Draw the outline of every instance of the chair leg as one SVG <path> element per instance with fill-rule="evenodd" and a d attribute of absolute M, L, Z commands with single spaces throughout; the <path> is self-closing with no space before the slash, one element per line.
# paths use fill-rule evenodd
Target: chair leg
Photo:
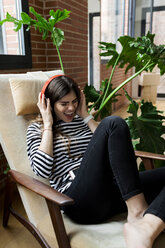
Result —
<path fill-rule="evenodd" d="M 15 211 L 15 210 L 11 208 L 10 213 L 11 211 L 11 213 L 25 228 L 34 236 L 41 246 L 41 247 L 46 248 L 51 248 L 40 232 L 38 230 L 32 223 L 27 220 L 22 216 Z"/>
<path fill-rule="evenodd" d="M 5 193 L 4 205 L 3 216 L 3 226 L 6 227 L 7 227 L 10 213 L 10 210 L 12 202 L 13 190 L 15 187 L 15 186 L 14 182 L 12 182 L 10 177 L 8 173 L 7 180 L 7 181 Z"/>
<path fill-rule="evenodd" d="M 53 226 L 55 231 L 56 237 L 58 242 L 59 248 L 71 248 L 68 236 L 67 235 L 64 224 L 61 213 L 60 208 L 60 207 L 55 204 L 51 201 L 47 199 L 46 201 L 47 203 L 50 214 L 52 221 Z"/>
<path fill-rule="evenodd" d="M 10 175 L 8 173 L 7 180 L 5 195 L 4 203 L 3 220 L 3 227 L 7 227 L 10 214 L 11 214 L 22 224 L 28 229 L 36 239 L 43 248 L 51 248 L 47 242 L 33 224 L 28 221 L 22 216 L 17 213 L 12 207 L 12 202 L 14 189 L 16 188 L 16 185 L 14 181 L 12 181 L 12 179 Z"/>

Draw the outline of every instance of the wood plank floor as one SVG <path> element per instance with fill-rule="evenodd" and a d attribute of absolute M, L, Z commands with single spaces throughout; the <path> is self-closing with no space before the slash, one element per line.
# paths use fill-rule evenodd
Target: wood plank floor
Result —
<path fill-rule="evenodd" d="M 2 223 L 3 205 L 3 196 L 1 196 L 0 203 L 0 247 L 3 248 L 41 248 L 41 247 L 35 239 L 27 229 L 11 215 L 10 215 L 8 227 L 6 228 L 2 227 Z M 13 205 L 15 210 L 22 215 L 26 217 L 26 215 L 19 196 L 17 192 L 15 194 L 15 199 Z"/>
<path fill-rule="evenodd" d="M 3 228 L 2 225 L 2 217 L 3 199 L 3 195 L 1 195 L 0 198 L 0 248 L 21 248 L 40 248 L 40 246 L 38 243 L 30 233 L 12 216 L 11 215 L 9 221 L 9 225 L 7 228 Z M 19 195 L 16 193 L 14 204 L 15 209 L 25 216 L 26 216 L 25 212 L 22 205 Z M 114 115 L 118 115 L 122 117 L 122 118 L 126 118 L 129 114 L 125 111 L 127 110 L 127 104 L 120 109 L 114 113 Z M 162 101 L 157 101 L 157 106 L 158 110 L 160 110 L 165 111 L 165 101 L 160 100 Z"/>

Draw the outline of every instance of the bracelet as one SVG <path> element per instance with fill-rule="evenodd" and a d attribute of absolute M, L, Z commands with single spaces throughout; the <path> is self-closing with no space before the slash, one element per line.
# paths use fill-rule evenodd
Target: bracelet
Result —
<path fill-rule="evenodd" d="M 92 119 L 93 119 L 95 118 L 91 115 L 87 116 L 87 117 L 83 119 L 84 123 L 86 124 Z"/>
<path fill-rule="evenodd" d="M 47 130 L 51 131 L 53 130 L 49 128 L 45 128 L 44 130 L 43 128 L 43 132 Z"/>

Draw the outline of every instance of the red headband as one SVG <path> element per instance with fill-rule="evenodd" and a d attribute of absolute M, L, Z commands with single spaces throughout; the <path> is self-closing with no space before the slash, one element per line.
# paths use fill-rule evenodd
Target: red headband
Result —
<path fill-rule="evenodd" d="M 45 83 L 41 91 L 41 95 L 44 94 L 47 87 L 51 81 L 55 78 L 61 76 L 65 76 L 61 74 L 59 75 L 55 75 L 48 79 Z"/>

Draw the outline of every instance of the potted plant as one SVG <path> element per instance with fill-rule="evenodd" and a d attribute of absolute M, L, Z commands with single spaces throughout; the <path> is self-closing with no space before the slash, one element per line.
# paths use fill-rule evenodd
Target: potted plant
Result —
<path fill-rule="evenodd" d="M 126 84 L 139 75 L 144 71 L 152 71 L 155 66 L 156 66 L 160 69 L 160 73 L 162 76 L 165 72 L 165 45 L 158 45 L 158 46 L 154 44 L 154 37 L 155 35 L 148 32 L 146 36 L 139 37 L 136 39 L 132 37 L 128 36 L 122 36 L 118 38 L 118 42 L 120 42 L 122 48 L 121 52 L 117 52 L 116 48 L 116 44 L 104 42 L 100 42 L 100 47 L 102 51 L 100 56 L 110 56 L 110 59 L 108 60 L 107 67 L 113 66 L 110 74 L 109 79 L 105 87 L 104 91 L 97 92 L 94 87 L 86 86 L 85 91 L 86 96 L 89 102 L 93 102 L 93 104 L 89 109 L 89 114 L 93 109 L 97 111 L 95 118 L 96 120 L 100 116 L 105 116 L 106 106 L 110 104 L 111 99 L 113 99 L 116 93 Z M 117 87 L 114 89 L 112 89 L 112 84 L 111 84 L 115 69 L 118 67 L 121 68 L 126 67 L 125 72 L 126 74 L 130 68 L 135 68 L 135 73 L 128 78 Z M 102 115 L 103 111 L 105 113 Z"/>
<path fill-rule="evenodd" d="M 58 55 L 61 67 L 61 69 L 64 73 L 64 69 L 59 49 L 64 39 L 64 32 L 60 29 L 56 27 L 57 23 L 66 19 L 69 17 L 70 11 L 66 10 L 67 9 L 61 10 L 58 9 L 56 12 L 54 10 L 50 10 L 49 13 L 50 16 L 47 20 L 43 17 L 38 13 L 37 13 L 33 7 L 30 7 L 29 10 L 31 14 L 33 14 L 36 19 L 31 18 L 27 13 L 23 12 L 21 14 L 21 21 L 16 18 L 12 16 L 7 12 L 6 17 L 4 20 L 0 21 L 0 25 L 2 25 L 6 22 L 10 22 L 14 23 L 14 31 L 18 32 L 21 28 L 23 24 L 27 26 L 26 30 L 28 30 L 33 27 L 41 33 L 42 33 L 42 39 L 45 40 L 49 35 L 49 33 L 53 43 L 53 44 L 56 48 Z"/>

